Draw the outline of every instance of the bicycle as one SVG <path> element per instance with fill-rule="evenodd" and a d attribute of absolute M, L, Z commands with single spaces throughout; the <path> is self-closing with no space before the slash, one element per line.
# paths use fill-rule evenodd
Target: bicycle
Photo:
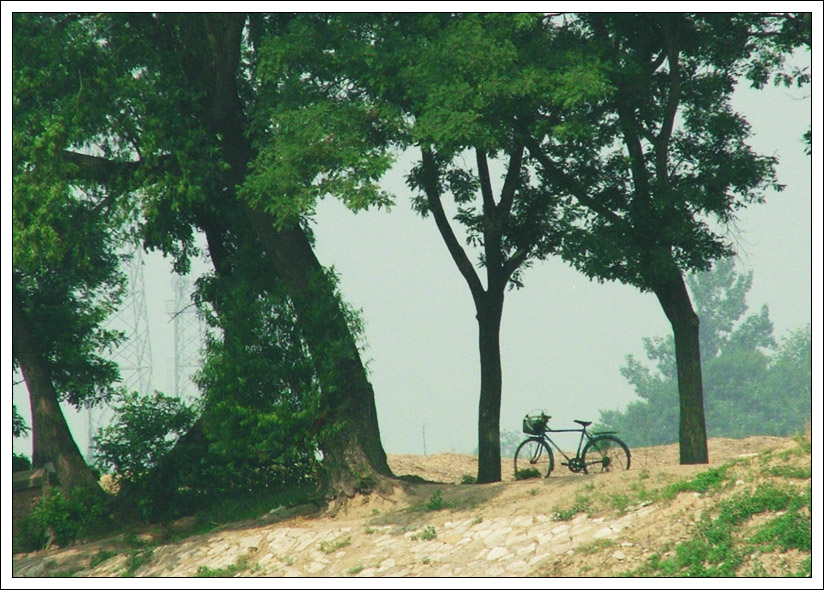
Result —
<path fill-rule="evenodd" d="M 523 421 L 523 431 L 531 436 L 520 444 L 515 453 L 514 464 L 515 480 L 533 477 L 548 477 L 554 468 L 554 458 L 551 444 L 567 461 L 560 463 L 568 467 L 574 473 L 604 472 L 626 470 L 630 468 L 631 456 L 627 445 L 617 437 L 614 431 L 592 433 L 587 430 L 592 421 L 574 420 L 582 429 L 566 429 L 554 430 L 547 426 L 550 417 L 541 411 L 539 415 L 527 415 Z M 571 432 L 581 432 L 578 448 L 574 457 L 568 456 L 546 433 L 554 433 Z"/>

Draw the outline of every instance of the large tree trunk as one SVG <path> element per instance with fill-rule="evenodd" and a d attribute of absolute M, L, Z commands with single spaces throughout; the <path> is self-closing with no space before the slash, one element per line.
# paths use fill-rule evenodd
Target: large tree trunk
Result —
<path fill-rule="evenodd" d="M 33 339 L 16 285 L 13 285 L 12 311 L 14 356 L 18 363 L 29 393 L 32 415 L 31 429 L 33 442 L 32 466 L 38 468 L 53 464 L 59 487 L 67 492 L 77 487 L 89 489 L 102 494 L 101 488 L 82 456 L 72 436 L 58 401 L 58 395 L 52 382 L 50 368 L 47 361 L 39 351 L 39 346 Z"/>
<path fill-rule="evenodd" d="M 304 232 L 297 226 L 276 229 L 270 216 L 249 207 L 249 218 L 277 274 L 287 288 L 319 378 L 325 402 L 324 427 L 333 434 L 323 438 L 321 445 L 326 482 L 332 495 L 339 492 L 349 496 L 358 491 L 365 491 L 377 483 L 380 476 L 392 477 L 381 442 L 373 389 L 367 378 L 355 340 L 347 323 L 333 285 L 314 253 Z"/>
<path fill-rule="evenodd" d="M 502 374 L 500 348 L 500 329 L 502 314 L 503 294 L 486 293 L 486 301 L 478 308 L 479 342 L 481 373 L 481 381 L 478 418 L 479 450 L 477 483 L 497 482 L 501 480 L 500 434 L 500 417 L 502 390 Z"/>
<path fill-rule="evenodd" d="M 392 477 L 380 439 L 373 389 L 367 378 L 354 338 L 347 324 L 334 288 L 314 254 L 306 234 L 297 224 L 278 228 L 270 215 L 244 203 L 237 203 L 241 217 L 245 213 L 273 271 L 284 284 L 293 303 L 301 330 L 317 371 L 326 407 L 325 424 L 333 434 L 321 441 L 325 485 L 330 496 L 342 493 L 348 496 L 375 486 L 382 476 Z M 209 37 L 212 60 L 205 65 L 211 77 L 207 85 L 211 107 L 202 115 L 205 126 L 220 135 L 224 156 L 230 165 L 225 184 L 233 189 L 243 183 L 254 155 L 254 149 L 245 133 L 248 125 L 236 85 L 237 68 L 240 61 L 242 33 L 246 18 L 241 15 L 202 16 Z M 199 17 L 192 17 L 190 33 L 199 31 Z M 202 73 L 190 72 L 194 80 Z"/>
<path fill-rule="evenodd" d="M 680 406 L 679 441 L 680 451 L 680 465 L 709 463 L 703 401 L 703 391 L 699 333 L 699 319 L 693 308 L 684 280 L 680 273 L 675 271 L 667 281 L 657 284 L 654 290 L 672 327 L 674 335 Z"/>

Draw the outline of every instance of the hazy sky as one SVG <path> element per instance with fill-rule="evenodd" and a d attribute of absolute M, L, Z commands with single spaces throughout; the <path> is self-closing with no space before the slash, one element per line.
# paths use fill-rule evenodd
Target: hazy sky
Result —
<path fill-rule="evenodd" d="M 375 393 L 382 439 L 387 453 L 472 452 L 477 446 L 477 412 L 479 389 L 479 366 L 475 312 L 467 286 L 452 261 L 431 218 L 422 219 L 411 211 L 401 163 L 387 178 L 384 185 L 398 197 L 392 212 L 376 211 L 354 215 L 330 199 L 320 205 L 316 219 L 317 255 L 324 265 L 333 265 L 340 275 L 341 289 L 349 304 L 362 310 L 368 347 L 363 356 L 368 361 Z M 525 288 L 507 293 L 502 325 L 503 391 L 501 429 L 519 432 L 523 414 L 535 409 L 546 409 L 552 416 L 555 428 L 571 428 L 573 419 L 598 420 L 599 410 L 622 408 L 635 397 L 619 370 L 629 353 L 643 359 L 642 337 L 668 335 L 670 327 L 655 297 L 620 284 L 595 284 L 557 259 L 549 259 L 524 272 Z M 771 88 L 740 92 L 735 103 L 753 125 L 755 151 L 779 157 L 779 180 L 787 186 L 784 192 L 767 194 L 767 203 L 742 211 L 731 233 L 739 251 L 738 270 L 755 272 L 748 302 L 752 311 L 768 303 L 778 337 L 813 320 L 815 343 L 819 342 L 821 299 L 821 200 L 820 169 L 816 178 L 816 215 L 812 213 L 811 158 L 804 155 L 801 138 L 810 121 L 810 89 Z M 173 331 L 166 305 L 173 297 L 169 265 L 157 254 L 146 257 L 147 301 L 152 342 L 154 388 L 170 393 L 174 390 Z M 85 420 L 70 409 L 67 413 L 82 452 L 87 445 Z M 26 416 L 28 398 L 23 387 L 15 387 L 14 401 Z M 26 440 L 15 443 L 15 449 L 31 452 Z M 820 392 L 820 371 L 816 370 L 815 391 Z"/>

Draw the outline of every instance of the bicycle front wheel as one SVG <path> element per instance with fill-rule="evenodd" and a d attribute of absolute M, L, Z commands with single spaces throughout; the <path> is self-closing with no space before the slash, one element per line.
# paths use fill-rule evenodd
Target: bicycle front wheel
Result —
<path fill-rule="evenodd" d="M 537 477 L 545 478 L 549 476 L 554 467 L 554 458 L 550 447 L 540 438 L 529 438 L 521 443 L 516 452 L 514 462 L 514 469 L 515 479 L 519 480 Z"/>
<path fill-rule="evenodd" d="M 591 439 L 585 447 L 583 453 L 584 473 L 594 473 L 629 470 L 631 458 L 629 449 L 619 438 L 609 435 L 602 435 Z"/>

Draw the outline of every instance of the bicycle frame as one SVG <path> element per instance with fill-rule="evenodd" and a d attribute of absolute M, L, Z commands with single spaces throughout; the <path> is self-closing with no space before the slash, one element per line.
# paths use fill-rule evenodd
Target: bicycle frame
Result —
<path fill-rule="evenodd" d="M 613 434 L 617 431 L 611 431 L 591 433 L 587 430 L 587 426 L 583 426 L 581 429 L 553 429 L 548 427 L 540 437 L 559 452 L 567 461 L 560 464 L 570 468 L 570 462 L 576 460 L 581 460 L 583 448 L 586 442 L 593 440 L 597 436 L 604 434 Z M 581 432 L 577 450 L 573 458 L 569 456 L 546 434 L 551 433 L 558 433 Z"/>

